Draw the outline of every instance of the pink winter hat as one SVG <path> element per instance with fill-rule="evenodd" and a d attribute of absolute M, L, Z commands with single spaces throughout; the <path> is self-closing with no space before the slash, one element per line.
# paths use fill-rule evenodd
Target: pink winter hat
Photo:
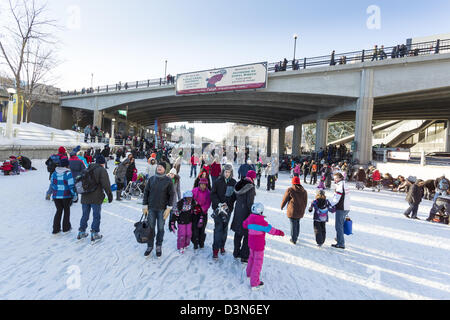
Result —
<path fill-rule="evenodd" d="M 252 180 L 256 179 L 256 172 L 252 170 L 249 170 L 246 176 L 247 178 L 251 178 Z"/>
<path fill-rule="evenodd" d="M 208 180 L 205 178 L 201 178 L 199 181 L 199 185 L 202 184 L 208 185 Z"/>

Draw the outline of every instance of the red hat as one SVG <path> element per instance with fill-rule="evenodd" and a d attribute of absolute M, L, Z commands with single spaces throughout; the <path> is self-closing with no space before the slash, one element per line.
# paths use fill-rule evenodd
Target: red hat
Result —
<path fill-rule="evenodd" d="M 249 178 L 253 179 L 252 180 L 256 179 L 256 172 L 252 170 L 249 170 L 247 173 L 246 177 Z"/>
<path fill-rule="evenodd" d="M 58 150 L 58 153 L 63 154 L 65 154 L 66 153 L 66 149 L 65 148 L 61 146 Z"/>
<path fill-rule="evenodd" d="M 201 178 L 199 181 L 199 185 L 202 184 L 208 185 L 208 180 L 205 178 Z"/>
<path fill-rule="evenodd" d="M 292 180 L 292 185 L 299 185 L 301 184 L 300 179 L 300 178 L 296 176 L 296 178 L 295 176 Z"/>

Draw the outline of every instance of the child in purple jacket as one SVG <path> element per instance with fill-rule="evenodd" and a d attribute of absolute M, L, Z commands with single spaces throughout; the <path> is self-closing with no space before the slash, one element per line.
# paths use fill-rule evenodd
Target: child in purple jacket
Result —
<path fill-rule="evenodd" d="M 256 289 L 260 288 L 265 284 L 260 279 L 260 273 L 262 269 L 264 255 L 265 241 L 265 234 L 267 233 L 278 236 L 284 236 L 283 231 L 274 228 L 265 220 L 263 215 L 264 207 L 262 203 L 254 203 L 251 209 L 251 214 L 243 223 L 243 227 L 249 230 L 248 243 L 250 250 L 250 256 L 247 267 L 247 277 L 249 277 L 252 289 Z"/>

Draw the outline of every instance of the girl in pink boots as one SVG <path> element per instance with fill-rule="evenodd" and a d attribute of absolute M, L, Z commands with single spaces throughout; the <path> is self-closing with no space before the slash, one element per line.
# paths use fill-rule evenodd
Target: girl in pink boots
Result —
<path fill-rule="evenodd" d="M 265 284 L 260 279 L 260 275 L 262 268 L 264 255 L 265 241 L 265 234 L 267 233 L 278 236 L 284 236 L 283 231 L 273 228 L 263 217 L 264 207 L 262 203 L 254 203 L 251 209 L 251 214 L 243 223 L 243 227 L 249 230 L 248 243 L 250 250 L 250 255 L 246 271 L 249 278 L 252 289 L 260 289 Z"/>
<path fill-rule="evenodd" d="M 183 194 L 183 199 L 180 200 L 173 209 L 173 213 L 170 219 L 169 226 L 169 230 L 174 233 L 177 229 L 176 224 L 178 224 L 177 248 L 182 255 L 190 243 L 192 235 L 192 226 L 193 216 L 197 213 L 201 213 L 201 208 L 196 202 L 193 198 L 193 193 L 190 191 L 188 191 Z"/>

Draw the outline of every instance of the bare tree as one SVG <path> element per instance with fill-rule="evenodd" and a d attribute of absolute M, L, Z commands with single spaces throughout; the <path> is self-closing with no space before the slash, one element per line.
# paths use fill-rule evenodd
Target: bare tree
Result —
<path fill-rule="evenodd" d="M 83 110 L 81 109 L 72 109 L 72 116 L 73 120 L 76 124 L 78 127 L 79 122 L 80 122 L 84 119 L 85 115 Z"/>
<path fill-rule="evenodd" d="M 7 21 L 2 31 L 3 36 L 0 39 L 0 56 L 9 69 L 14 79 L 19 101 L 19 105 L 22 105 L 25 91 L 29 91 L 26 100 L 28 100 L 27 107 L 31 112 L 33 97 L 33 89 L 37 88 L 37 83 L 46 74 L 45 69 L 50 66 L 49 61 L 52 49 L 46 50 L 41 49 L 45 45 L 51 45 L 53 39 L 52 30 L 56 27 L 55 20 L 51 20 L 45 17 L 47 9 L 47 4 L 37 5 L 35 0 L 8 0 L 11 24 L 8 19 L 2 18 Z M 20 123 L 22 115 L 19 107 L 18 123 Z M 27 81 L 26 84 L 22 81 L 25 77 Z M 29 81 L 35 82 L 32 86 Z"/>

